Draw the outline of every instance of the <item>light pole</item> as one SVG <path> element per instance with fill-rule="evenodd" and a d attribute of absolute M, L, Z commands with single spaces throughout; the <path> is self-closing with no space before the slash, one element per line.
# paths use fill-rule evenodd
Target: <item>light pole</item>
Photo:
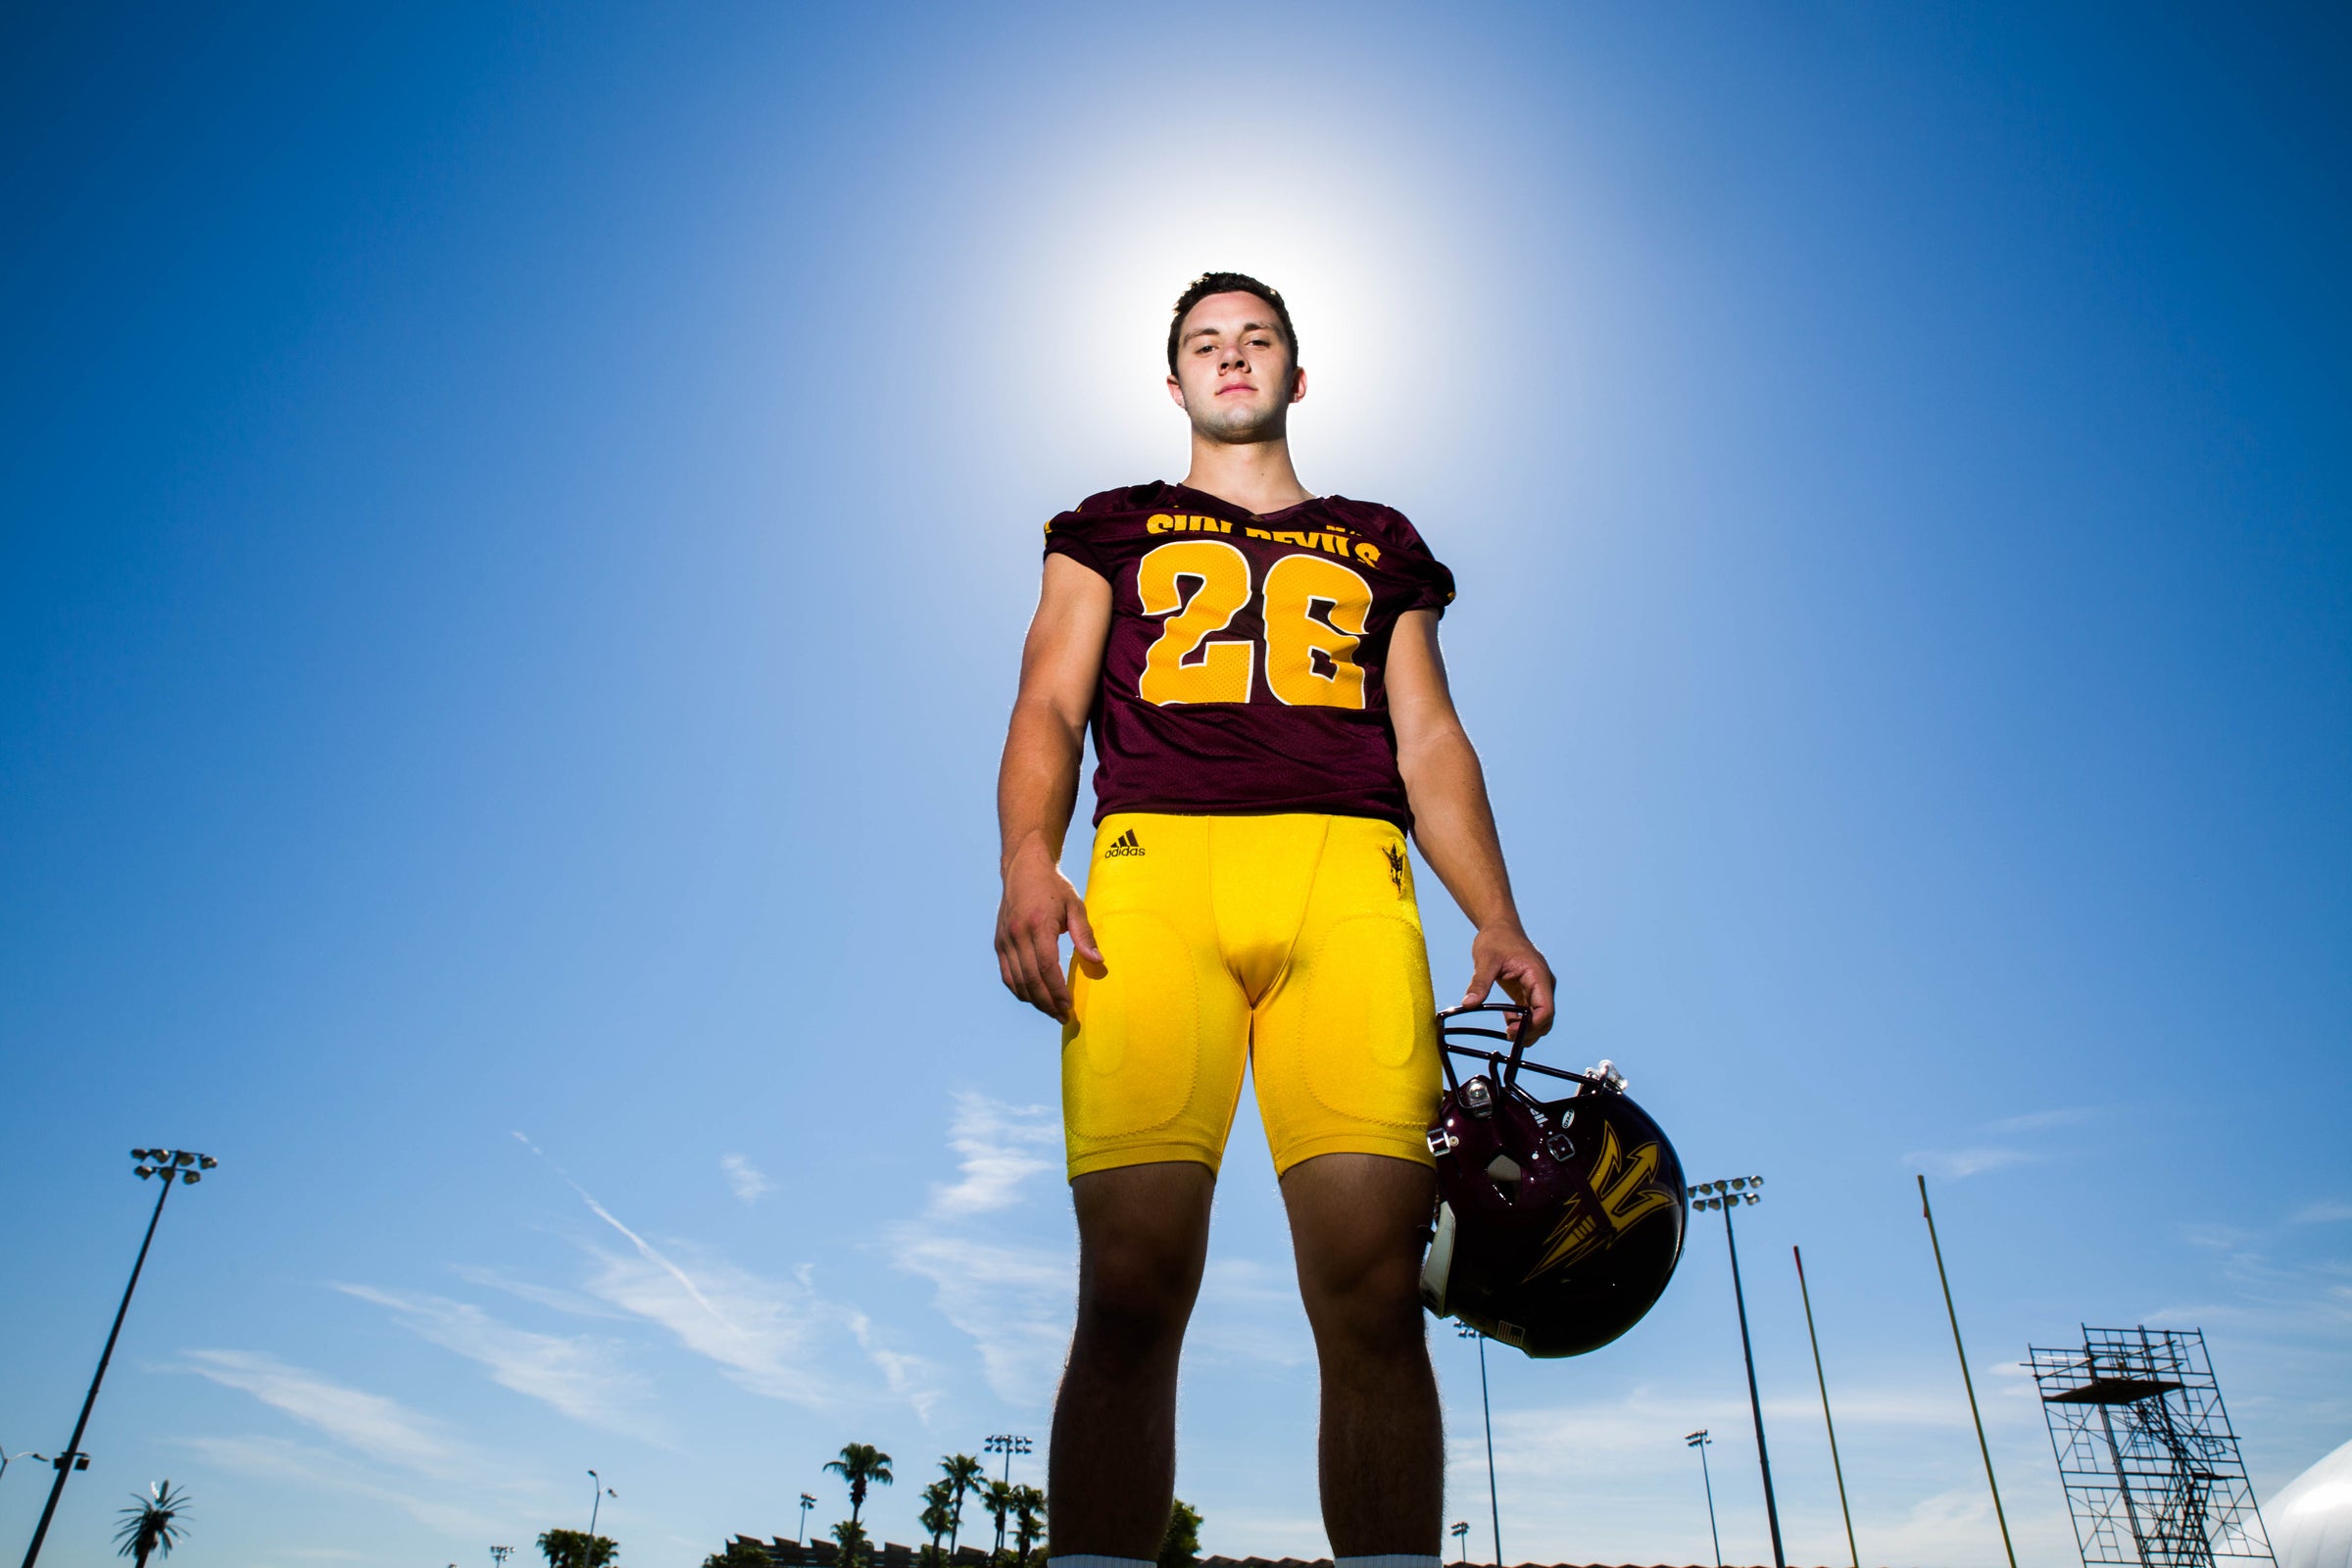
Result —
<path fill-rule="evenodd" d="M 494 1560 L 494 1568 L 503 1568 L 509 1556 L 513 1554 L 514 1548 L 510 1545 L 493 1545 L 489 1548 Z"/>
<path fill-rule="evenodd" d="M 1004 1457 L 1004 1480 L 1009 1486 L 1009 1469 L 1011 1457 L 1016 1454 L 1027 1455 L 1034 1449 L 1030 1437 L 1007 1434 L 988 1436 L 984 1445 L 984 1451 L 993 1454 L 1002 1453 Z"/>
<path fill-rule="evenodd" d="M 591 1468 L 588 1472 L 592 1480 L 592 1512 L 587 1550 L 590 1560 L 583 1564 L 583 1568 L 599 1568 L 594 1561 L 594 1544 L 597 1538 L 597 1523 L 602 1500 L 607 1496 L 616 1497 L 616 1494 L 603 1484 L 597 1471 Z"/>
<path fill-rule="evenodd" d="M 24 1568 L 33 1568 L 70 1472 L 88 1468 L 88 1457 L 79 1447 L 165 1204 L 175 1178 L 184 1185 L 193 1185 L 220 1163 L 212 1156 L 189 1151 L 138 1149 L 131 1151 L 135 1174 L 142 1179 L 163 1177 L 158 1199 L 119 1309 L 71 1440 L 61 1454 L 50 1460 L 57 1475 L 24 1559 Z"/>
<path fill-rule="evenodd" d="M 1494 1534 L 1494 1563 L 1500 1568 L 1502 1561 L 1499 1544 L 1499 1526 L 1498 1499 L 1492 1431 L 1491 1400 L 1489 1395 L 1487 1362 L 1484 1349 L 1486 1336 L 1473 1326 L 1462 1324 L 1457 1327 L 1457 1337 L 1478 1340 L 1482 1395 L 1482 1409 L 1484 1413 L 1487 1452 L 1490 1474 L 1491 1522 Z"/>
<path fill-rule="evenodd" d="M 803 1492 L 799 1496 L 801 1544 L 806 1545 L 806 1524 L 808 1513 L 816 1504 L 816 1499 L 812 1494 Z"/>
<path fill-rule="evenodd" d="M 1761 1176 L 1746 1176 L 1700 1184 L 1690 1190 L 1696 1195 L 1691 1205 L 1698 1209 L 1723 1211 L 1739 1318 L 1772 1545 L 1776 1568 L 1787 1568 L 1778 1518 L 1760 1404 L 1732 1221 L 1732 1211 L 1742 1204 L 1752 1205 L 1760 1201 Z"/>
<path fill-rule="evenodd" d="M 1450 1526 L 1448 1533 L 1456 1540 L 1460 1562 L 1466 1566 L 1467 1562 L 1466 1549 L 1466 1543 L 1470 1528 L 1468 1521 L 1459 1521 Z"/>
<path fill-rule="evenodd" d="M 2016 1560 L 2000 1500 L 1989 1452 L 1967 1366 L 1964 1349 L 1926 1188 L 1924 1174 L 1917 1177 L 1924 1217 L 1927 1222 L 1958 1356 L 1995 1512 L 2010 1568 L 2016 1568 Z"/>
<path fill-rule="evenodd" d="M 1708 1429 L 1701 1429 L 1686 1436 L 1686 1445 L 1697 1450 L 1702 1462 L 1702 1481 L 1705 1487 L 1709 1515 L 1711 1540 L 1714 1549 L 1713 1561 L 1721 1568 L 1722 1555 L 1711 1488 L 1711 1482 L 1705 1450 L 1712 1442 Z"/>
<path fill-rule="evenodd" d="M 984 1451 L 993 1454 L 1002 1453 L 1004 1457 L 1004 1483 L 1008 1488 L 1010 1460 L 1016 1453 L 1026 1455 L 1032 1451 L 1032 1441 L 1029 1437 L 1009 1434 L 989 1435 L 984 1444 Z M 998 1516 L 998 1529 L 996 1541 L 996 1550 L 1001 1553 L 1004 1547 L 1004 1527 L 1002 1512 Z"/>
<path fill-rule="evenodd" d="M 1791 1246 L 1807 1323 L 1809 1341 L 1816 1364 L 1817 1382 L 1821 1395 L 1835 1476 L 1839 1494 L 1841 1511 L 1849 1545 L 1849 1555 L 1853 1568 L 1859 1568 L 1859 1555 L 1852 1529 L 1850 1515 L 1826 1387 L 1826 1379 L 1809 1300 L 1809 1290 L 1801 1261 L 1801 1249 Z"/>

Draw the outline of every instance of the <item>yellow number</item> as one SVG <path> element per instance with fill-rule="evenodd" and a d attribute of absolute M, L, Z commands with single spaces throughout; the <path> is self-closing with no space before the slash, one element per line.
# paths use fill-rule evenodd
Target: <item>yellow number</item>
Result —
<path fill-rule="evenodd" d="M 1354 571 L 1325 557 L 1299 554 L 1284 557 L 1268 569 L 1264 581 L 1267 683 L 1275 696 L 1286 705 L 1363 709 L 1365 673 L 1350 658 L 1365 631 L 1374 598 L 1368 584 Z"/>
<path fill-rule="evenodd" d="M 1249 563 L 1239 549 L 1221 540 L 1190 539 L 1158 546 L 1140 562 L 1137 589 L 1145 615 L 1167 618 L 1164 630 L 1149 650 L 1139 684 L 1140 697 L 1154 705 L 1248 702 L 1251 694 L 1254 649 L 1249 641 L 1206 641 L 1247 605 L 1252 592 Z M 1195 584 L 1188 601 L 1183 583 L 1188 579 Z"/>

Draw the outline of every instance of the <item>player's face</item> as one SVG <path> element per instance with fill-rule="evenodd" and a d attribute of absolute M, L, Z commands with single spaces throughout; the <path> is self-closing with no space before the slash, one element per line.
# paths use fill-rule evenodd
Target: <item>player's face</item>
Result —
<path fill-rule="evenodd" d="M 1292 364 L 1292 352 L 1277 316 L 1268 303 L 1250 293 L 1233 292 L 1206 296 L 1189 311 L 1180 328 L 1176 373 L 1167 380 L 1170 394 L 1200 435 L 1222 442 L 1242 443 L 1271 439 L 1283 434 L 1288 406 L 1305 396 L 1305 374 Z"/>

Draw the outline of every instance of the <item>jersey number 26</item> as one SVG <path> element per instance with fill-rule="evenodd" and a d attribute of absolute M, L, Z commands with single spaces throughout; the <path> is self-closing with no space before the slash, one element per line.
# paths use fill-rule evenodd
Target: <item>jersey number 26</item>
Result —
<path fill-rule="evenodd" d="M 1163 631 L 1148 651 L 1138 695 L 1154 706 L 1250 702 L 1258 643 L 1239 639 L 1209 640 L 1251 601 L 1253 587 L 1250 561 L 1239 548 L 1220 540 L 1194 539 L 1163 544 L 1147 554 L 1139 564 L 1138 591 L 1146 616 L 1167 617 Z M 1266 682 L 1274 697 L 1284 705 L 1364 708 L 1364 670 L 1350 659 L 1365 630 L 1372 606 L 1372 589 L 1354 570 L 1326 557 L 1297 553 L 1276 561 L 1264 574 L 1262 617 Z M 1198 584 L 1187 601 L 1182 584 L 1188 577 Z"/>

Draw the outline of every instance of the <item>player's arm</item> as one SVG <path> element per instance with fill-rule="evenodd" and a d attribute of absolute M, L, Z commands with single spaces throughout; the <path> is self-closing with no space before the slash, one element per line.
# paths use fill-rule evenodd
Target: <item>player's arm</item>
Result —
<path fill-rule="evenodd" d="M 1095 694 L 1111 615 L 1111 589 L 1102 576 L 1062 555 L 1051 555 L 1046 559 L 1040 600 L 1024 645 L 1020 680 L 1002 761 L 998 791 L 1003 893 L 994 940 L 1004 983 L 1014 995 L 1059 1020 L 1068 1016 L 1070 1002 L 1057 942 L 1066 929 L 1078 956 L 1101 962 L 1080 894 L 1059 871 L 1059 857 L 1076 799 L 1086 723 Z"/>
<path fill-rule="evenodd" d="M 1384 676 L 1396 742 L 1399 768 L 1415 821 L 1415 837 L 1425 858 L 1476 929 L 1472 953 L 1474 971 L 1463 1003 L 1483 1001 L 1498 981 L 1513 1000 L 1531 1008 L 1529 1041 L 1542 1036 L 1552 1023 L 1554 977 L 1545 959 L 1524 932 L 1515 904 L 1479 760 L 1452 704 L 1438 641 L 1438 614 L 1422 609 L 1400 615 L 1394 634 Z"/>

